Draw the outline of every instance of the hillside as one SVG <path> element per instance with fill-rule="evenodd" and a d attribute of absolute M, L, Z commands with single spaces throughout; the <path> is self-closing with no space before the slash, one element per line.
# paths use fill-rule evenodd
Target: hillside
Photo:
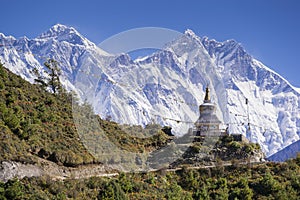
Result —
<path fill-rule="evenodd" d="M 159 172 L 139 173 L 122 173 L 118 176 L 114 177 L 94 177 L 83 179 L 69 179 L 62 181 L 54 181 L 49 177 L 27 178 L 20 180 L 15 179 L 4 183 L 0 183 L 0 199 L 97 199 L 101 200 L 108 199 L 120 200 L 133 199 L 149 200 L 156 199 L 180 199 L 185 200 L 200 199 L 211 200 L 221 199 L 219 200 L 227 199 L 231 200 L 238 199 L 252 200 L 253 199 L 262 199 L 295 200 L 299 199 L 300 193 L 300 156 L 286 163 L 266 163 L 254 166 L 250 165 L 240 165 L 237 163 L 233 166 L 226 167 L 220 166 L 214 168 L 200 169 L 189 169 L 185 168 L 174 172 L 169 172 L 165 170 L 160 170 Z"/>
<path fill-rule="evenodd" d="M 38 163 L 39 158 L 45 159 L 53 162 L 59 165 L 63 165 L 68 167 L 86 164 L 101 163 L 98 159 L 87 150 L 77 132 L 76 124 L 74 123 L 72 111 L 72 95 L 65 92 L 57 94 L 48 92 L 40 86 L 29 83 L 20 77 L 12 73 L 0 64 L 0 89 L 1 93 L 0 104 L 0 136 L 1 140 L 0 147 L 0 161 L 16 161 L 24 163 Z M 118 124 L 100 119 L 98 116 L 94 116 L 99 121 L 99 125 L 116 145 L 120 146 L 124 149 L 129 149 L 134 152 L 146 151 L 150 151 L 165 143 L 168 139 L 167 135 L 161 131 L 152 134 L 158 137 L 134 140 L 124 133 L 123 129 Z M 91 111 L 88 115 L 93 115 L 90 106 L 86 104 L 81 106 L 75 103 L 79 107 L 85 111 Z M 144 133 L 144 128 L 138 127 L 130 127 L 134 133 L 134 129 L 139 130 L 140 134 Z M 89 130 L 89 134 L 98 135 L 97 130 Z"/>
<path fill-rule="evenodd" d="M 85 163 L 92 163 L 96 161 L 86 150 L 78 138 L 72 118 L 72 108 L 70 103 L 71 97 L 67 94 L 55 95 L 47 92 L 37 85 L 33 85 L 24 80 L 20 77 L 10 72 L 1 65 L 0 68 L 0 85 L 1 90 L 0 109 L 1 142 L 0 153 L 0 157 L 1 161 L 8 160 L 32 163 L 36 161 L 35 156 L 52 159 L 61 164 L 70 166 Z"/>

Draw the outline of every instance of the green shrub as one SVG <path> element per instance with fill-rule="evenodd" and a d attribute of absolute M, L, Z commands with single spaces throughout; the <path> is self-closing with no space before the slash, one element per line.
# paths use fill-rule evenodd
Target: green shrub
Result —
<path fill-rule="evenodd" d="M 233 141 L 229 143 L 229 148 L 233 150 L 234 151 L 236 151 L 242 147 L 242 146 L 239 142 Z"/>
<path fill-rule="evenodd" d="M 116 182 L 113 180 L 111 181 L 105 185 L 103 189 L 99 191 L 98 198 L 98 199 L 107 200 L 124 200 L 128 199 L 128 198 L 125 193 L 122 189 L 120 185 Z"/>

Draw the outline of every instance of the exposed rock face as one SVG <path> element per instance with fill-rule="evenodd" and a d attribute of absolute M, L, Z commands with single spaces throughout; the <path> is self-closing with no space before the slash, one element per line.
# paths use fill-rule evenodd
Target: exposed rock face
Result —
<path fill-rule="evenodd" d="M 44 173 L 42 169 L 36 165 L 28 164 L 23 164 L 18 162 L 10 161 L 3 161 L 0 166 L 0 181 L 5 182 L 6 182 L 11 179 L 15 178 L 15 177 L 20 179 L 26 177 L 34 177 L 43 175 Z"/>
<path fill-rule="evenodd" d="M 23 164 L 19 162 L 9 161 L 3 161 L 0 165 L 0 182 L 6 182 L 11 179 L 16 178 L 14 177 L 21 179 L 25 177 L 36 177 L 45 175 L 49 177 L 54 180 L 62 180 L 68 178 L 78 179 L 81 178 L 86 178 L 94 176 L 113 176 L 117 175 L 111 167 L 96 164 L 92 165 L 87 165 L 79 166 L 75 168 L 71 167 L 60 166 L 52 162 L 42 159 L 38 159 L 38 164 L 32 165 L 34 164 Z"/>

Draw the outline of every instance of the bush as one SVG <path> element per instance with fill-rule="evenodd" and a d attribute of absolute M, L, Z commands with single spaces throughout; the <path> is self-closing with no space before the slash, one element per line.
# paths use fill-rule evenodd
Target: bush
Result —
<path fill-rule="evenodd" d="M 124 200 L 128 199 L 128 198 L 118 183 L 117 183 L 113 180 L 111 181 L 105 185 L 103 189 L 99 191 L 98 198 L 98 199 L 107 200 Z"/>
<path fill-rule="evenodd" d="M 242 147 L 242 146 L 239 142 L 233 141 L 229 143 L 229 148 L 234 151 L 236 151 Z"/>
<path fill-rule="evenodd" d="M 243 149 L 243 151 L 244 151 L 249 154 L 250 152 L 251 154 L 254 150 L 252 146 L 253 145 L 246 144 Z"/>
<path fill-rule="evenodd" d="M 24 187 L 20 181 L 16 179 L 11 179 L 13 180 L 9 180 L 5 185 L 5 193 L 4 193 L 6 198 L 9 199 L 22 199 Z"/>

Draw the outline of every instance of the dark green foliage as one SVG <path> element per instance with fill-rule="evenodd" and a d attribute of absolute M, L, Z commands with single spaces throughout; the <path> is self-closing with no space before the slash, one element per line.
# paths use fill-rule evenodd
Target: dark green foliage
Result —
<path fill-rule="evenodd" d="M 287 163 L 267 163 L 256 165 L 249 169 L 245 164 L 236 169 L 226 167 L 221 177 L 214 172 L 214 169 L 184 169 L 173 172 L 164 171 L 143 173 L 121 173 L 116 177 L 94 177 L 76 180 L 74 179 L 67 179 L 63 181 L 53 181 L 50 177 L 28 178 L 21 180 L 12 179 L 6 183 L 0 183 L 0 199 L 123 199 L 186 199 L 230 199 L 228 200 L 243 199 L 247 200 L 254 199 L 277 199 L 298 200 L 300 194 L 299 185 L 300 167 L 296 160 L 291 160 Z"/>
<path fill-rule="evenodd" d="M 43 90 L 44 88 L 44 91 L 47 87 L 47 83 L 43 76 L 41 74 L 38 70 L 39 69 L 35 68 L 32 70 L 32 72 L 36 77 L 34 80 L 36 84 L 40 85 Z"/>
<path fill-rule="evenodd" d="M 47 79 L 47 84 L 51 89 L 54 94 L 62 92 L 62 86 L 60 82 L 59 76 L 61 75 L 61 71 L 59 67 L 58 66 L 58 62 L 53 59 L 50 59 L 44 63 L 45 66 L 47 70 L 46 71 L 49 76 L 48 81 Z"/>
<path fill-rule="evenodd" d="M 151 151 L 156 149 L 167 144 L 170 139 L 170 137 L 162 131 L 160 126 L 156 124 L 147 125 L 144 129 L 138 125 L 120 125 L 114 122 L 104 120 L 97 118 L 99 122 L 101 129 L 105 132 L 107 136 L 115 145 L 121 149 L 126 150 L 130 152 L 140 152 Z"/>
<path fill-rule="evenodd" d="M 14 180 L 10 180 L 5 184 L 4 185 L 4 189 L 5 189 L 4 193 L 4 197 L 7 199 L 11 200 L 18 199 L 22 199 L 22 198 L 24 194 L 24 187 L 22 183 L 18 180 L 16 179 L 12 179 Z M 0 194 L 1 195 L 1 191 Z M 0 197 L 1 199 L 1 196 Z"/>
<path fill-rule="evenodd" d="M 6 88 L 0 93 L 0 136 L 1 140 L 0 147 L 0 161 L 5 160 L 12 160 L 25 162 L 34 162 L 34 155 L 39 155 L 40 149 L 48 150 L 48 157 L 44 154 L 43 158 L 49 159 L 51 155 L 60 155 L 55 157 L 57 162 L 69 166 L 75 166 L 84 163 L 94 163 L 93 157 L 87 152 L 85 148 L 79 140 L 72 117 L 72 112 L 71 95 L 61 92 L 59 96 L 43 90 L 37 85 L 32 85 L 21 78 L 13 74 L 0 65 L 0 79 Z M 55 86 L 57 91 L 60 88 Z"/>
<path fill-rule="evenodd" d="M 133 191 L 133 186 L 134 184 L 131 179 L 128 178 L 125 173 L 122 173 L 119 175 L 118 182 L 124 192 L 129 193 Z"/>
<path fill-rule="evenodd" d="M 61 93 L 63 90 L 62 85 L 61 85 L 59 76 L 61 75 L 61 71 L 58 65 L 58 62 L 53 59 L 48 59 L 44 64 L 45 68 L 46 68 L 44 72 L 48 77 L 43 77 L 43 76 L 36 67 L 32 71 L 32 72 L 36 77 L 34 82 L 41 86 L 41 88 L 45 90 L 46 89 L 48 88 L 55 94 Z"/>
<path fill-rule="evenodd" d="M 90 154 L 91 149 L 86 149 L 86 142 L 91 148 L 96 149 L 102 141 L 97 140 L 102 130 L 116 146 L 131 152 L 139 152 L 150 151 L 166 144 L 169 138 L 161 129 L 159 125 L 153 124 L 149 125 L 144 129 L 140 126 L 120 125 L 114 122 L 109 122 L 101 119 L 93 113 L 91 106 L 87 104 L 79 105 L 72 101 L 72 96 L 62 90 L 61 86 L 58 82 L 59 72 L 57 64 L 54 60 L 50 60 L 45 63 L 49 74 L 49 79 L 44 82 L 51 87 L 52 93 L 47 92 L 41 84 L 33 85 L 27 82 L 20 77 L 11 73 L 0 64 L 0 79 L 4 89 L 1 91 L 0 98 L 0 161 L 7 160 L 35 162 L 35 155 L 62 165 L 75 167 L 82 164 L 99 163 L 98 159 Z M 73 115 L 74 107 L 80 109 L 78 119 L 84 119 L 82 126 L 86 128 L 84 136 L 79 137 Z M 90 126 L 87 124 L 91 119 L 95 119 L 97 126 Z"/>
<path fill-rule="evenodd" d="M 98 195 L 98 199 L 107 200 L 124 200 L 128 199 L 128 198 L 125 193 L 122 189 L 120 185 L 115 181 L 113 180 L 105 184 L 104 188 L 101 190 L 100 191 Z"/>
<path fill-rule="evenodd" d="M 172 133 L 171 128 L 172 130 L 172 128 L 168 126 L 164 126 L 162 129 L 163 132 L 170 136 L 174 136 Z"/>
<path fill-rule="evenodd" d="M 229 198 L 230 200 L 239 199 L 251 200 L 253 197 L 253 191 L 249 186 L 248 179 L 243 177 L 237 182 L 237 183 L 232 185 L 233 187 L 231 189 Z"/>
<path fill-rule="evenodd" d="M 219 167 L 220 175 L 222 174 L 222 166 L 223 162 L 230 162 L 233 164 L 232 167 L 236 167 L 240 162 L 247 162 L 249 163 L 251 159 L 256 159 L 262 157 L 262 154 L 260 150 L 259 145 L 245 141 L 235 141 L 235 137 L 231 135 L 227 135 L 216 138 L 198 137 L 194 138 L 194 140 L 184 153 L 181 160 L 179 159 L 173 163 L 172 162 L 172 167 L 178 167 L 186 165 L 198 166 L 201 165 L 211 165 L 213 163 Z M 177 142 L 186 144 L 190 142 L 184 137 L 188 137 L 188 133 L 187 135 L 182 137 L 178 140 L 176 139 Z"/>

